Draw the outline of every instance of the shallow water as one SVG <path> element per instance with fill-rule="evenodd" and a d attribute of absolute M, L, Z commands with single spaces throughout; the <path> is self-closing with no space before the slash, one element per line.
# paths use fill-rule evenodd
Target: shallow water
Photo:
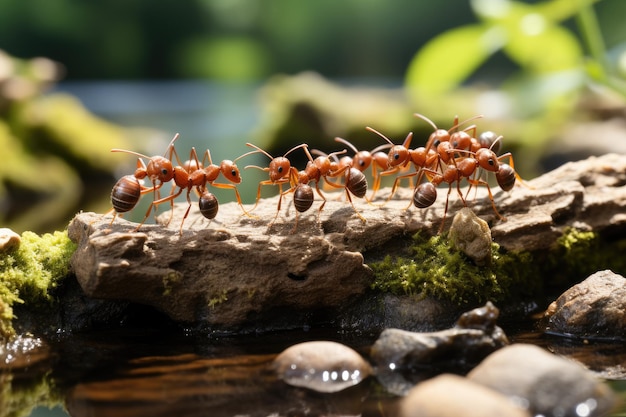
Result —
<path fill-rule="evenodd" d="M 77 416 L 201 416 L 333 415 L 396 416 L 398 398 L 390 394 L 372 376 L 359 385 L 338 393 L 324 394 L 289 386 L 277 379 L 269 366 L 276 355 L 292 344 L 312 340 L 333 340 L 349 345 L 367 357 L 368 348 L 379 335 L 345 333 L 330 329 L 307 330 L 238 337 L 224 337 L 191 335 L 175 330 L 125 328 L 59 337 L 50 343 L 50 358 L 34 366 L 9 373 L 0 373 L 0 381 L 12 378 L 12 396 L 26 396 L 22 403 L 26 415 L 41 417 L 72 415 Z M 557 354 L 567 356 L 580 361 L 596 371 L 623 371 L 626 363 L 626 346 L 622 344 L 600 343 L 584 343 L 522 330 L 508 330 L 511 341 L 537 344 Z M 615 411 L 614 416 L 626 416 L 626 380 L 610 382 L 623 400 L 621 408 Z M 45 405 L 36 406 L 39 398 L 45 397 L 40 381 L 44 381 L 55 399 Z M 25 393 L 38 393 L 29 398 Z"/>

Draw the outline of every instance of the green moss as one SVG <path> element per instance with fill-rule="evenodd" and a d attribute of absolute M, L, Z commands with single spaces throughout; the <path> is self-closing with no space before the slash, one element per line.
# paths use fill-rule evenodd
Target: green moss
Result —
<path fill-rule="evenodd" d="M 228 295 L 227 297 L 228 290 L 224 289 L 222 292 L 214 294 L 214 296 L 208 300 L 208 307 L 212 309 L 216 307 L 216 306 L 225 302 L 228 300 Z"/>
<path fill-rule="evenodd" d="M 56 287 L 63 278 L 68 274 L 70 266 L 70 257 L 76 246 L 67 236 L 67 231 L 50 234 L 38 235 L 31 232 L 23 232 L 19 247 L 14 250 L 0 254 L 0 339 L 11 337 L 14 333 L 12 326 L 13 312 L 12 306 L 16 303 L 27 303 L 35 306 L 40 303 L 51 303 L 50 290 Z"/>
<path fill-rule="evenodd" d="M 163 296 L 167 296 L 171 294 L 172 289 L 179 284 L 182 280 L 183 276 L 180 272 L 176 271 L 171 271 L 163 277 L 163 283 L 164 289 Z"/>
<path fill-rule="evenodd" d="M 602 239 L 597 233 L 568 229 L 556 242 L 551 250 L 537 253 L 523 252 L 507 252 L 494 243 L 492 247 L 492 265 L 478 267 L 462 253 L 452 248 L 445 236 L 425 237 L 419 234 L 415 235 L 408 256 L 388 256 L 380 262 L 369 263 L 375 274 L 373 289 L 398 294 L 417 294 L 447 300 L 461 304 L 465 303 L 482 302 L 487 300 L 498 301 L 541 296 L 547 289 L 562 288 L 580 281 L 590 274 L 599 270 L 609 269 L 622 274 L 626 269 L 626 262 L 620 254 L 626 249 L 626 240 L 610 242 Z"/>

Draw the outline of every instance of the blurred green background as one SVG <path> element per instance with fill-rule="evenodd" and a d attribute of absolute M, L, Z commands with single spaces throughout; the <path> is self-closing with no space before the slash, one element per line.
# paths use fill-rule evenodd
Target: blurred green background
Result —
<path fill-rule="evenodd" d="M 455 114 L 464 119 L 480 113 L 486 117 L 478 123 L 480 130 L 494 129 L 505 136 L 504 151 L 515 151 L 517 169 L 529 178 L 556 164 L 574 157 L 623 149 L 626 145 L 623 132 L 626 62 L 625 0 L 552 0 L 548 1 L 466 0 L 417 1 L 399 0 L 290 1 L 286 0 L 110 0 L 94 2 L 75 0 L 5 0 L 0 3 L 0 47 L 7 55 L 0 56 L 0 139 L 12 163 L 0 170 L 0 222 L 17 230 L 45 231 L 62 228 L 77 210 L 107 211 L 110 190 L 117 178 L 134 170 L 135 157 L 108 152 L 115 147 L 160 155 L 175 132 L 182 133 L 176 149 L 184 160 L 193 145 L 201 152 L 210 147 L 214 160 L 232 159 L 246 152 L 245 142 L 254 142 L 276 155 L 303 141 L 329 152 L 340 148 L 331 139 L 342 135 L 360 148 L 370 149 L 382 142 L 363 128 L 370 124 L 397 142 L 410 130 L 416 130 L 415 146 L 422 145 L 432 128 L 411 115 L 422 112 L 441 127 L 450 127 Z M 595 121 L 613 127 L 592 145 L 580 144 Z M 258 172 L 246 169 L 242 193 L 246 202 L 253 202 Z M 241 160 L 240 166 L 266 163 L 263 156 Z M 222 202 L 233 200 L 232 192 L 216 193 Z M 133 211 L 141 218 L 144 210 Z"/>

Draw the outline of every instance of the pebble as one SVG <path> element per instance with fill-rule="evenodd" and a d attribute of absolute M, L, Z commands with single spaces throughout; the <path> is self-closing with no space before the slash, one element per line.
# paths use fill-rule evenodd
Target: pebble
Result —
<path fill-rule="evenodd" d="M 518 417 L 531 417 L 528 412 L 516 405 L 505 396 L 495 391 L 460 376 L 449 374 L 443 374 L 421 383 L 411 390 L 401 402 L 399 417 L 474 417 L 495 416 Z"/>
<path fill-rule="evenodd" d="M 8 251 L 18 247 L 20 245 L 21 239 L 20 235 L 8 228 L 0 228 L 0 251 Z"/>
<path fill-rule="evenodd" d="M 329 393 L 337 392 L 358 384 L 372 373 L 370 365 L 354 350 L 337 342 L 325 341 L 314 341 L 297 344 L 288 348 L 278 355 L 274 361 L 273 366 L 279 378 L 288 384 L 309 389 L 320 392 Z"/>
<path fill-rule="evenodd" d="M 449 232 L 449 236 L 452 246 L 463 252 L 479 266 L 485 266 L 491 264 L 492 252 L 491 248 L 492 240 L 491 231 L 487 222 L 477 216 L 472 209 L 465 207 L 455 215 Z"/>
<path fill-rule="evenodd" d="M 552 354 L 541 348 L 534 345 L 520 343 L 511 345 L 494 352 L 468 374 L 469 379 L 504 394 L 534 415 L 541 415 L 545 417 L 593 417 L 606 415 L 615 405 L 615 395 L 608 386 L 597 378 L 593 373 L 577 363 Z"/>

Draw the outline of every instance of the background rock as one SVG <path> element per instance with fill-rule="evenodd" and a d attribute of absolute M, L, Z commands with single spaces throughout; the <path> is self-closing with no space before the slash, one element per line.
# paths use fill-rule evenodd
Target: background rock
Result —
<path fill-rule="evenodd" d="M 605 339 L 626 339 L 626 279 L 622 276 L 606 270 L 597 272 L 578 284 L 567 290 L 550 305 L 545 314 L 548 321 L 547 326 L 548 331 L 569 336 L 588 339 L 598 338 Z"/>

